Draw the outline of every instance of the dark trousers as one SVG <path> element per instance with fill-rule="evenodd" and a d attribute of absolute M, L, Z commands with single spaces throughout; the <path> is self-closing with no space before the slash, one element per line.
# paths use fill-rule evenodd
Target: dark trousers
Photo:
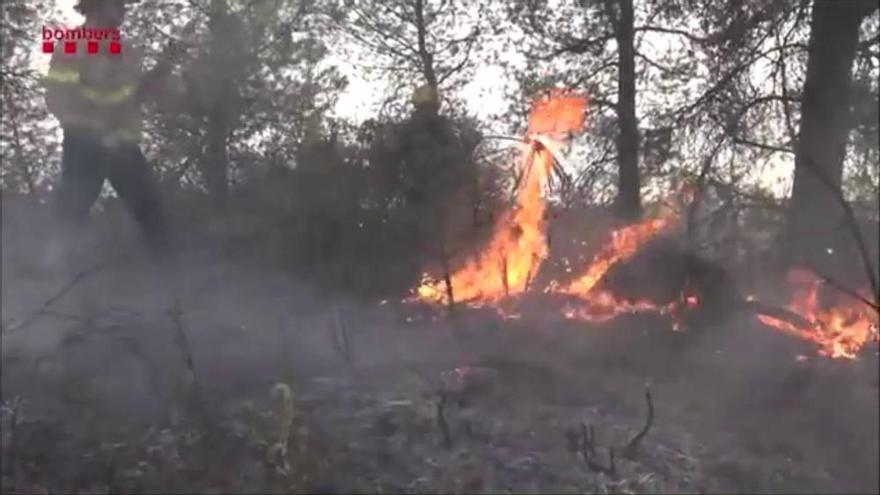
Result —
<path fill-rule="evenodd" d="M 58 216 L 68 229 L 81 230 L 86 224 L 91 207 L 100 194 L 104 181 L 108 179 L 116 192 L 139 224 L 153 253 L 160 256 L 170 254 L 169 236 L 164 212 L 159 197 L 158 184 L 138 144 L 122 144 L 116 147 L 106 147 L 96 137 L 65 129 L 63 144 L 62 163 L 62 181 L 58 194 Z"/>

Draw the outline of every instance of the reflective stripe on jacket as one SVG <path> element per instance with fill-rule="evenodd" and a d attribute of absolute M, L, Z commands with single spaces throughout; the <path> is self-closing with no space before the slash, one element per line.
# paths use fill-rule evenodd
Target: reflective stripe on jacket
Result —
<path fill-rule="evenodd" d="M 63 128 L 86 131 L 109 145 L 116 145 L 125 142 L 138 142 L 141 136 L 142 120 L 139 103 L 135 99 L 140 78 L 140 61 L 133 49 L 124 45 L 120 54 L 110 54 L 106 45 L 110 41 L 100 41 L 98 53 L 90 54 L 86 52 L 86 40 L 78 41 L 76 53 L 68 54 L 60 50 L 53 55 L 48 73 L 45 77 L 47 107 L 60 122 Z"/>

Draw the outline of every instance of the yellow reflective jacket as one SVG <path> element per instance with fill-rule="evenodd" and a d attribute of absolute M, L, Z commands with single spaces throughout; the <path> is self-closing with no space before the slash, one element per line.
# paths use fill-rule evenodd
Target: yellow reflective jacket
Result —
<path fill-rule="evenodd" d="M 122 143 L 138 143 L 143 129 L 139 103 L 136 97 L 141 76 L 140 58 L 133 48 L 122 42 L 121 53 L 111 54 L 109 48 L 110 40 L 99 40 L 98 53 L 87 53 L 87 40 L 78 40 L 76 53 L 65 53 L 64 42 L 58 44 L 51 60 L 49 71 L 45 78 L 47 107 L 65 130 L 78 130 L 92 134 L 106 144 L 112 146 Z"/>

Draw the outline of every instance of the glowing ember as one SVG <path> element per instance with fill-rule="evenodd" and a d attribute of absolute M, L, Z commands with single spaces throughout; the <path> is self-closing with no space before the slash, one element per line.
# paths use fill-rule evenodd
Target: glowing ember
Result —
<path fill-rule="evenodd" d="M 659 305 L 647 299 L 642 299 L 635 301 L 620 299 L 611 292 L 606 290 L 597 290 L 590 294 L 589 298 L 584 300 L 582 305 L 577 307 L 567 306 L 565 316 L 570 319 L 577 319 L 597 323 L 605 322 L 623 314 L 657 311 L 664 313 L 668 311 L 665 305 Z"/>
<path fill-rule="evenodd" d="M 789 272 L 788 283 L 794 287 L 788 309 L 804 318 L 810 325 L 801 325 L 767 315 L 760 314 L 756 317 L 766 325 L 795 335 L 818 344 L 820 354 L 834 358 L 855 358 L 859 350 L 870 340 L 877 338 L 877 316 L 865 305 L 857 300 L 841 301 L 830 307 L 823 307 L 819 300 L 819 295 L 822 282 L 818 277 L 808 270 L 797 268 Z"/>
<path fill-rule="evenodd" d="M 455 301 L 496 302 L 507 296 L 524 292 L 547 256 L 546 229 L 544 217 L 546 204 L 542 191 L 554 163 L 552 152 L 556 152 L 564 146 L 570 135 L 581 131 L 587 101 L 585 97 L 557 91 L 535 101 L 530 114 L 526 148 L 522 160 L 522 175 L 516 193 L 516 206 L 504 214 L 496 225 L 491 240 L 481 253 L 450 276 Z M 426 276 L 416 291 L 417 298 L 423 301 L 438 303 L 448 303 L 448 294 L 444 283 Z"/>

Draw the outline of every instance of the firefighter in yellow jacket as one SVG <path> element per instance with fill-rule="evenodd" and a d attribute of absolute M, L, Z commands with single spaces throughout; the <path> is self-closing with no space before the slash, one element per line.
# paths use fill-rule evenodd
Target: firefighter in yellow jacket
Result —
<path fill-rule="evenodd" d="M 124 39 L 116 40 L 111 38 L 99 40 L 97 53 L 88 53 L 87 42 L 96 40 L 77 40 L 76 52 L 70 53 L 62 46 L 56 47 L 46 79 L 46 102 L 49 110 L 60 122 L 64 132 L 62 151 L 62 178 L 57 200 L 58 214 L 69 236 L 86 224 L 90 208 L 99 195 L 104 182 L 108 179 L 121 199 L 140 225 L 149 245 L 156 254 L 168 254 L 169 240 L 165 217 L 160 203 L 157 182 L 139 146 L 142 128 L 140 104 L 154 82 L 169 72 L 168 64 L 161 64 L 144 76 L 140 71 L 140 61 L 132 47 L 126 45 Z M 85 18 L 84 27 L 117 31 L 124 19 L 126 3 L 133 2 L 122 0 L 80 0 L 76 8 Z M 121 50 L 112 54 L 110 47 L 111 42 L 119 43 Z"/>

